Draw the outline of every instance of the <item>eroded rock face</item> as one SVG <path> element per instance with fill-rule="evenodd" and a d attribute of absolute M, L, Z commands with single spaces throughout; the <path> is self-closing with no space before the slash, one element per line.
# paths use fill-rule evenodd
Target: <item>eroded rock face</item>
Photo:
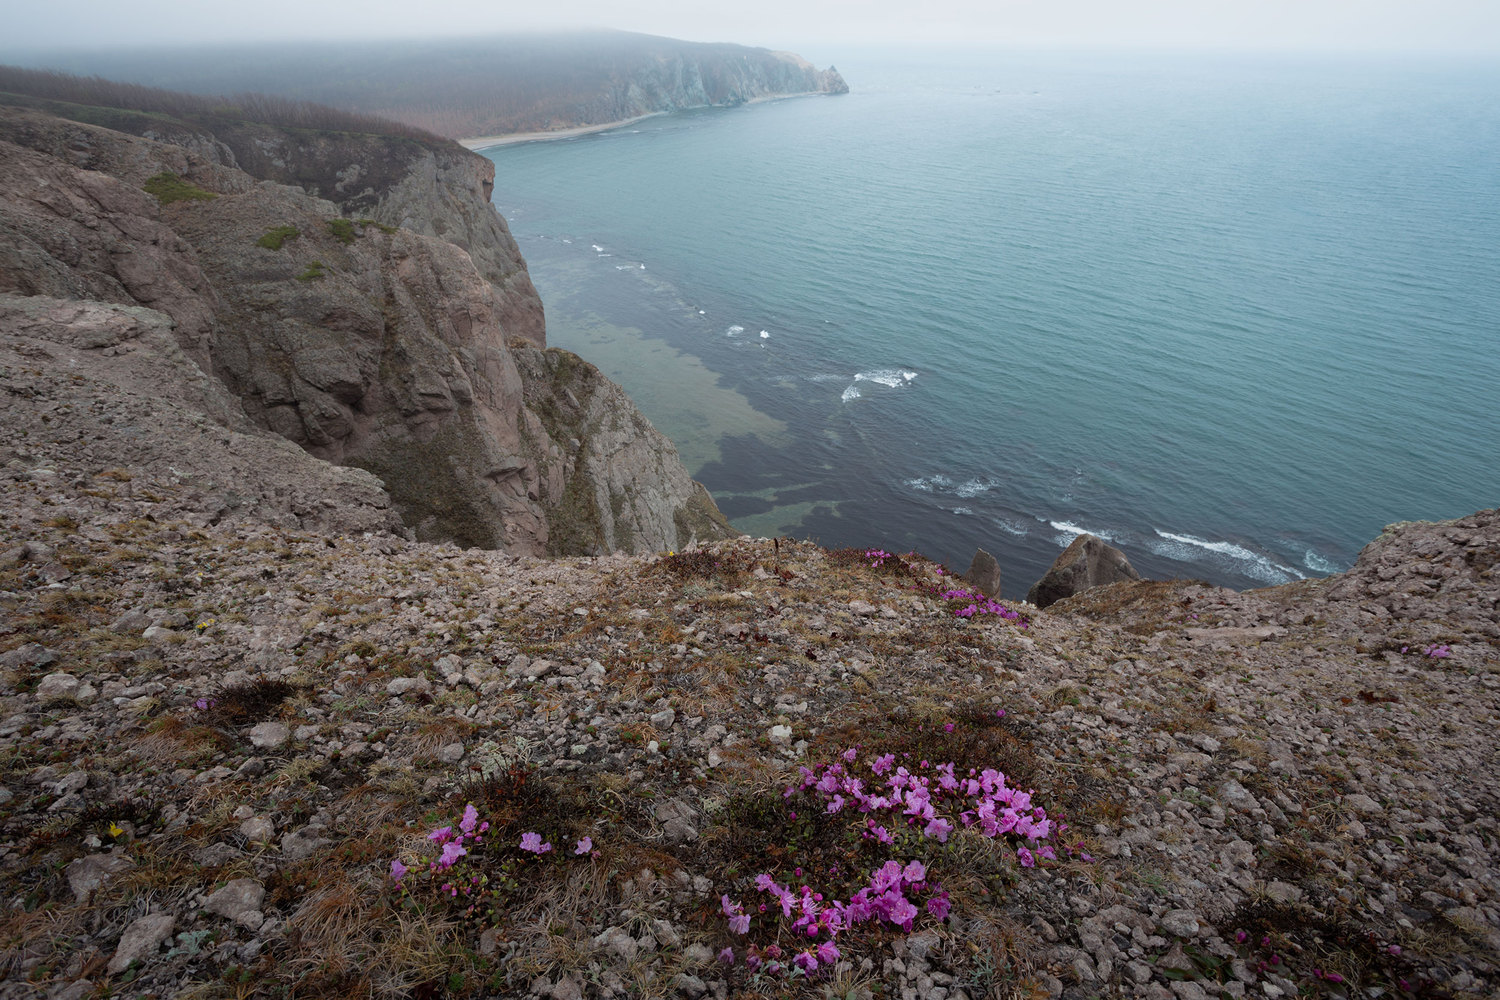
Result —
<path fill-rule="evenodd" d="M 1085 533 L 1078 536 L 1054 562 L 1047 572 L 1028 592 L 1027 600 L 1041 608 L 1045 608 L 1062 599 L 1092 588 L 1129 580 L 1139 580 L 1140 576 L 1120 550 L 1109 545 L 1097 536 Z"/>
<path fill-rule="evenodd" d="M 396 510 L 419 538 L 532 554 L 661 549 L 684 544 L 695 534 L 682 512 L 704 510 L 697 538 L 732 533 L 700 486 L 691 482 L 671 446 L 591 365 L 569 365 L 588 388 L 575 402 L 557 401 L 552 369 L 530 363 L 537 385 L 527 386 L 516 353 L 545 346 L 541 306 L 503 221 L 488 203 L 493 166 L 453 145 L 371 136 L 292 135 L 266 126 L 227 126 L 220 139 L 190 125 L 168 130 L 171 143 L 12 109 L 0 111 L 0 292 L 148 306 L 172 325 L 180 349 L 235 396 L 215 400 L 317 457 L 370 471 L 382 480 Z M 142 188 L 149 178 L 171 172 L 201 196 L 163 203 Z"/>

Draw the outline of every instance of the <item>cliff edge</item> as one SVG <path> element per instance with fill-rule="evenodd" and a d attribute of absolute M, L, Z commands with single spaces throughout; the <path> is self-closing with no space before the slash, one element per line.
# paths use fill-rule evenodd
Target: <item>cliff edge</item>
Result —
<path fill-rule="evenodd" d="M 590 434 L 599 421 L 544 422 L 538 414 L 567 408 L 552 397 L 553 379 L 528 384 L 515 352 L 546 347 L 542 308 L 510 233 L 490 203 L 493 164 L 441 139 L 272 124 L 212 110 L 185 117 L 51 101 L 44 107 L 0 107 L 0 293 L 144 306 L 168 318 L 182 352 L 231 392 L 249 421 L 328 461 L 369 470 L 381 479 L 404 523 L 420 538 L 526 553 L 653 551 L 732 533 L 722 518 L 695 516 L 713 504 L 684 471 L 674 449 L 617 389 L 607 396 L 630 440 L 599 447 Z M 572 502 L 580 475 L 626 498 L 583 510 Z M 621 504 L 642 512 L 621 531 L 608 513 Z"/>

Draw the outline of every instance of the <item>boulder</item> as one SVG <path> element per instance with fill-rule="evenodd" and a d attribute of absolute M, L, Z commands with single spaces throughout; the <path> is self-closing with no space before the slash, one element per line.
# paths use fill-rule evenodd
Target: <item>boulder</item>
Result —
<path fill-rule="evenodd" d="M 1062 599 L 1098 586 L 1141 579 L 1124 554 L 1095 535 L 1084 533 L 1075 538 L 1051 566 L 1045 575 L 1032 586 L 1026 600 L 1040 608 L 1045 608 Z"/>
<path fill-rule="evenodd" d="M 1002 577 L 1001 570 L 995 558 L 989 552 L 977 547 L 968 569 L 960 578 L 988 598 L 997 599 L 1000 595 Z"/>

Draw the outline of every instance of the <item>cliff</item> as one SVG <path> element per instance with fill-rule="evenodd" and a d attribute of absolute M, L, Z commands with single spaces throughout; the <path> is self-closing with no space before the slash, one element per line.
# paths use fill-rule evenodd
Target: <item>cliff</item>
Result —
<path fill-rule="evenodd" d="M 316 44 L 259 44 L 217 49 L 177 48 L 136 51 L 61 53 L 48 57 L 47 65 L 158 87 L 229 96 L 250 92 L 290 96 L 401 122 L 454 139 L 600 124 L 657 112 L 705 106 L 731 106 L 766 97 L 814 93 L 843 94 L 849 89 L 836 69 L 819 70 L 796 54 L 731 44 L 691 42 L 621 31 L 574 31 L 441 40 Z"/>
<path fill-rule="evenodd" d="M 82 108 L 72 118 L 107 117 L 111 129 L 24 108 L 0 108 L 0 293 L 145 306 L 170 318 L 181 350 L 233 394 L 249 420 L 322 458 L 379 475 L 403 521 L 420 537 L 523 553 L 666 549 L 731 532 L 722 518 L 701 518 L 707 495 L 685 475 L 674 449 L 619 392 L 600 395 L 621 411 L 626 442 L 611 428 L 604 448 L 592 439 L 598 419 L 548 426 L 537 413 L 559 410 L 551 378 L 530 386 L 516 362 L 516 350 L 544 348 L 542 308 L 513 240 L 489 201 L 492 164 L 440 139 L 279 126 L 211 112 L 182 117 Z M 574 502 L 580 480 L 607 484 L 642 514 L 617 531 L 610 501 L 581 510 Z"/>

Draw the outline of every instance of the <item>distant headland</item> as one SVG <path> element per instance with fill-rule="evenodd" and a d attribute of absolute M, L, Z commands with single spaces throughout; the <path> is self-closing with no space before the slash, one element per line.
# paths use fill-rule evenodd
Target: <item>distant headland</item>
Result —
<path fill-rule="evenodd" d="M 710 106 L 732 106 L 793 95 L 847 93 L 849 88 L 835 67 L 820 70 L 795 53 L 724 43 L 699 43 L 628 32 L 595 30 L 411 42 L 317 43 L 42 53 L 26 61 L 31 65 L 149 86 L 213 95 L 256 93 L 312 101 L 349 111 L 394 120 L 447 138 L 466 139 L 527 134 L 529 138 L 574 135 L 656 113 Z"/>

